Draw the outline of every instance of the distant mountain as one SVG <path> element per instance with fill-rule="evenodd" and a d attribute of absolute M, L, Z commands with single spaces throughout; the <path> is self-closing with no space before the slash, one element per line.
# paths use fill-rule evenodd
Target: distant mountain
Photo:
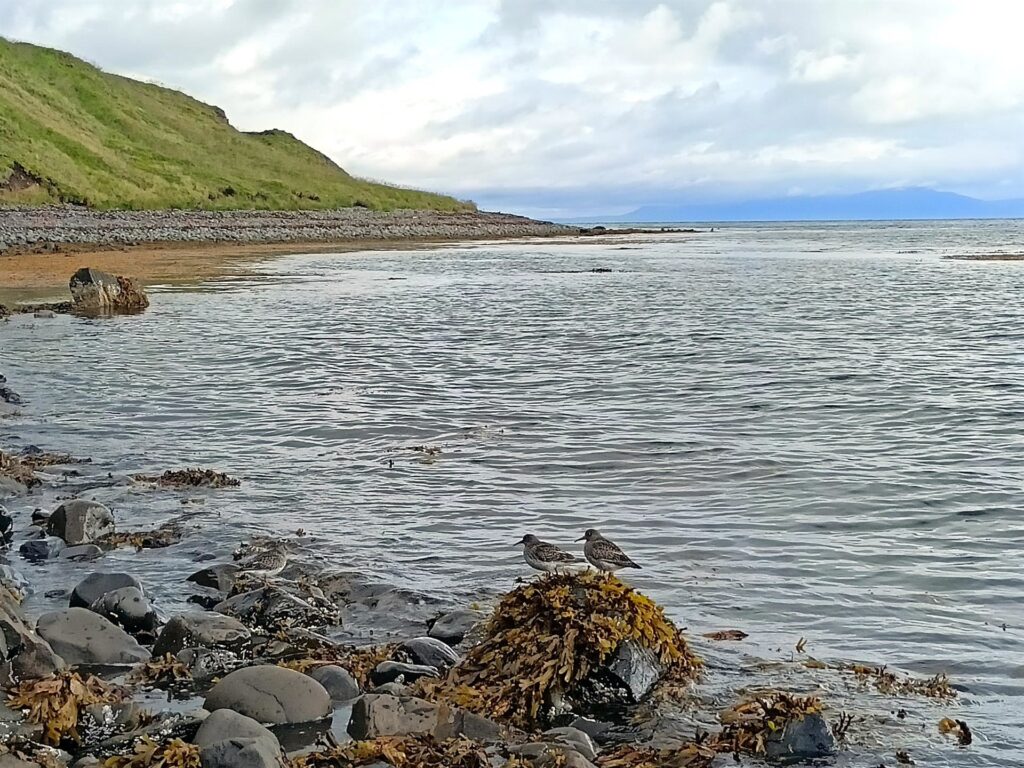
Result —
<path fill-rule="evenodd" d="M 231 126 L 223 111 L 177 91 L 106 73 L 66 52 L 0 39 L 0 204 L 76 203 L 98 208 L 320 209 L 356 206 L 378 209 L 404 208 L 462 210 L 473 207 L 450 197 L 374 183 L 353 177 L 325 156 L 284 131 L 242 132 Z"/>
<path fill-rule="evenodd" d="M 985 201 L 953 193 L 923 188 L 905 188 L 873 191 L 847 195 L 789 197 L 725 203 L 646 205 L 626 214 L 603 217 L 588 217 L 586 221 L 635 222 L 776 221 L 877 220 L 995 218 L 1024 218 L 1024 199 Z"/>

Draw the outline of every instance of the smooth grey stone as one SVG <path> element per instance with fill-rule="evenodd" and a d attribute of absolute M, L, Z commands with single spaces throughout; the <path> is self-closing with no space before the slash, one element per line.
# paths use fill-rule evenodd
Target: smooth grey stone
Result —
<path fill-rule="evenodd" d="M 258 665 L 237 670 L 230 673 L 213 686 L 206 697 L 205 708 L 211 711 L 224 708 L 231 709 L 263 723 L 296 723 L 316 721 L 326 717 L 331 711 L 330 697 L 322 685 L 310 677 L 294 670 L 272 665 Z"/>
<path fill-rule="evenodd" d="M 280 749 L 274 750 L 262 741 L 254 739 L 231 739 L 218 742 L 201 749 L 200 758 L 202 768 L 281 768 L 284 764 Z"/>
<path fill-rule="evenodd" d="M 116 573 L 94 572 L 81 581 L 74 589 L 69 599 L 69 606 L 88 608 L 106 593 L 126 587 L 135 587 L 144 593 L 141 583 L 132 575 L 125 573 Z"/>
<path fill-rule="evenodd" d="M 112 512 L 105 506 L 97 502 L 79 499 L 63 502 L 49 517 L 46 525 L 48 534 L 61 537 L 68 545 L 91 543 L 116 531 Z"/>
<path fill-rule="evenodd" d="M 801 762 L 828 757 L 836 753 L 836 742 L 828 723 L 821 714 L 810 714 L 797 719 L 790 720 L 782 730 L 772 734 L 765 742 L 766 756 L 769 760 L 786 763 Z"/>
<path fill-rule="evenodd" d="M 236 650 L 247 642 L 251 635 L 250 631 L 236 619 L 216 612 L 196 611 L 172 617 L 163 628 L 154 646 L 154 655 L 161 656 L 168 653 L 176 654 L 186 648 L 222 648 L 230 650 Z"/>
<path fill-rule="evenodd" d="M 60 552 L 60 559 L 76 561 L 84 561 L 97 559 L 103 556 L 104 552 L 100 547 L 94 544 L 82 544 L 73 546 L 67 547 Z"/>
<path fill-rule="evenodd" d="M 641 701 L 655 685 L 664 673 L 664 668 L 655 654 L 651 651 L 630 641 L 622 643 L 607 667 L 608 671 L 626 686 L 636 702 Z"/>
<path fill-rule="evenodd" d="M 187 581 L 225 593 L 230 592 L 235 582 L 238 573 L 240 569 L 238 565 L 229 563 L 222 563 L 204 568 L 187 577 Z"/>
<path fill-rule="evenodd" d="M 457 645 L 467 636 L 476 624 L 486 618 L 486 614 L 481 611 L 466 609 L 460 609 L 443 615 L 436 619 L 430 627 L 428 632 L 428 636 L 442 641 L 450 645 Z"/>
<path fill-rule="evenodd" d="M 37 632 L 70 665 L 87 664 L 132 664 L 149 660 L 151 654 L 123 630 L 99 615 L 87 609 L 76 607 L 44 614 L 37 622 Z"/>
<path fill-rule="evenodd" d="M 581 754 L 588 760 L 592 762 L 597 760 L 597 750 L 594 742 L 589 735 L 580 729 L 568 726 L 545 730 L 542 735 L 549 740 L 565 744 Z"/>
<path fill-rule="evenodd" d="M 331 697 L 332 701 L 339 702 L 351 700 L 360 695 L 360 687 L 352 675 L 344 668 L 334 665 L 325 665 L 311 671 L 310 676 L 322 685 Z"/>
<path fill-rule="evenodd" d="M 259 722 L 250 717 L 238 713 L 230 709 L 220 709 L 211 713 L 203 722 L 192 741 L 198 746 L 205 747 L 230 739 L 241 739 L 262 741 L 276 751 L 280 751 L 280 745 L 276 736 Z"/>
<path fill-rule="evenodd" d="M 414 697 L 398 697 L 385 694 L 365 694 L 354 702 L 347 732 L 356 740 L 364 740 L 387 736 L 402 736 L 420 733 L 433 732 L 437 725 L 439 712 L 439 705 Z"/>

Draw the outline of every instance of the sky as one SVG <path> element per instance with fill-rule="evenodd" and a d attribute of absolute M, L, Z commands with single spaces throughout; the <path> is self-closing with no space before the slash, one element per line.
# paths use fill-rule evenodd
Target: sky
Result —
<path fill-rule="evenodd" d="M 283 128 L 329 155 L 352 174 L 471 198 L 485 208 L 552 217 L 624 212 L 645 204 L 729 201 L 921 186 L 991 199 L 1024 197 L 1024 3 L 1008 0 L 432 0 L 0 0 L 0 36 L 66 49 L 106 70 L 167 85 L 221 107 L 240 130 Z"/>

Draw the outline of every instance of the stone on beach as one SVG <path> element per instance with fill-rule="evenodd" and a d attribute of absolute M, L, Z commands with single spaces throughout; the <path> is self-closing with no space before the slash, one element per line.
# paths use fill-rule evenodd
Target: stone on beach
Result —
<path fill-rule="evenodd" d="M 81 581 L 74 589 L 69 599 L 69 606 L 87 608 L 91 606 L 104 595 L 109 592 L 128 587 L 133 587 L 144 593 L 141 583 L 133 576 L 127 573 L 114 573 L 94 572 Z"/>
<path fill-rule="evenodd" d="M 377 665 L 371 675 L 371 681 L 375 686 L 398 681 L 400 677 L 407 684 L 424 677 L 436 678 L 440 676 L 436 667 L 421 665 L 409 664 L 391 661 L 385 661 Z"/>
<path fill-rule="evenodd" d="M 206 697 L 205 708 L 211 711 L 225 708 L 233 710 L 263 723 L 299 723 L 320 720 L 331 712 L 331 698 L 322 685 L 309 676 L 293 670 L 272 665 L 258 665 L 237 670 L 228 674 L 211 689 Z"/>
<path fill-rule="evenodd" d="M 458 663 L 460 657 L 450 646 L 438 639 L 429 637 L 419 637 L 404 641 L 399 648 L 405 652 L 414 664 L 429 666 L 444 671 Z"/>
<path fill-rule="evenodd" d="M 86 664 L 111 665 L 132 664 L 149 660 L 151 654 L 126 632 L 103 617 L 87 609 L 76 607 L 44 614 L 37 622 L 37 633 L 70 665 Z"/>
<path fill-rule="evenodd" d="M 231 591 L 240 570 L 238 565 L 231 563 L 223 563 L 204 568 L 190 575 L 186 580 L 200 586 L 210 588 L 226 594 Z"/>
<path fill-rule="evenodd" d="M 192 742 L 201 748 L 200 760 L 204 768 L 271 768 L 282 764 L 281 747 L 276 736 L 256 720 L 228 709 L 219 709 L 208 716 L 200 726 Z"/>
<path fill-rule="evenodd" d="M 113 515 L 107 507 L 97 502 L 79 499 L 63 502 L 50 516 L 46 525 L 47 532 L 62 539 L 69 545 L 92 543 L 106 535 L 114 533 L 115 528 Z"/>
<path fill-rule="evenodd" d="M 197 611 L 172 617 L 163 628 L 152 650 L 157 657 L 168 653 L 176 654 L 187 648 L 217 648 L 231 650 L 236 650 L 247 642 L 251 635 L 249 629 L 232 617 L 213 612 Z"/>
<path fill-rule="evenodd" d="M 13 679 L 24 680 L 47 676 L 65 668 L 65 661 L 56 654 L 47 641 L 38 634 L 27 622 L 20 603 L 14 593 L 5 584 L 0 584 L 0 635 L 3 639 L 3 654 L 0 658 L 0 687 Z"/>
<path fill-rule="evenodd" d="M 309 673 L 311 677 L 321 684 L 327 691 L 333 701 L 338 702 L 346 701 L 356 698 L 360 693 L 360 686 L 348 670 L 336 665 L 324 665 L 313 670 Z"/>
<path fill-rule="evenodd" d="M 133 279 L 120 276 L 116 276 L 84 266 L 73 274 L 69 282 L 75 310 L 79 312 L 130 312 L 139 311 L 149 306 L 149 301 L 142 287 Z"/>
<path fill-rule="evenodd" d="M 347 732 L 355 739 L 360 740 L 392 736 L 404 736 L 428 733 L 438 740 L 461 737 L 487 743 L 497 743 L 509 735 L 509 730 L 486 718 L 463 709 L 410 696 L 371 693 L 365 694 L 354 702 Z"/>
<path fill-rule="evenodd" d="M 482 611 L 467 609 L 459 609 L 440 616 L 429 627 L 428 636 L 442 641 L 450 645 L 456 645 L 462 641 L 478 623 L 486 618 L 486 614 Z"/>
<path fill-rule="evenodd" d="M 813 713 L 789 720 L 784 728 L 772 734 L 765 742 L 766 757 L 770 760 L 781 762 L 789 762 L 813 760 L 828 757 L 836 752 L 836 742 L 831 729 L 821 714 Z"/>
<path fill-rule="evenodd" d="M 97 559 L 103 556 L 104 552 L 100 547 L 94 544 L 83 544 L 64 548 L 60 553 L 59 557 L 64 560 L 83 561 Z"/>
<path fill-rule="evenodd" d="M 157 614 L 141 590 L 133 586 L 128 586 L 105 593 L 90 606 L 91 610 L 103 616 L 132 635 L 151 634 L 157 629 L 158 623 Z"/>
<path fill-rule="evenodd" d="M 59 556 L 66 547 L 64 540 L 59 537 L 53 536 L 48 536 L 43 538 L 31 540 L 23 543 L 19 548 L 19 553 L 27 560 L 31 562 L 36 562 L 54 558 Z"/>

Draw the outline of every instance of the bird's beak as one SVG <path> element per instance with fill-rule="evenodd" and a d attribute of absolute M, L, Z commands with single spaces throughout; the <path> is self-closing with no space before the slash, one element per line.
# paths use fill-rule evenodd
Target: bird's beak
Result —
<path fill-rule="evenodd" d="M 585 535 L 575 540 L 576 542 L 583 541 L 587 538 L 586 537 Z"/>

